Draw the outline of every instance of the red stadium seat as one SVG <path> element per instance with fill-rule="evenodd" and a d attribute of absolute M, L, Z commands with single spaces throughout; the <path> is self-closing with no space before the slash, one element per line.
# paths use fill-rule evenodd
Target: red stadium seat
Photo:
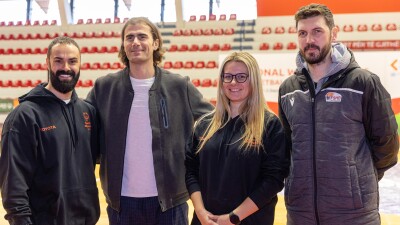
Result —
<path fill-rule="evenodd" d="M 230 14 L 229 20 L 236 20 L 237 16 L 236 18 L 236 14 Z"/>
<path fill-rule="evenodd" d="M 22 70 L 32 70 L 33 68 L 32 64 L 30 63 L 26 63 L 24 64 L 23 65 Z"/>
<path fill-rule="evenodd" d="M 194 79 L 191 80 L 193 85 L 196 87 L 199 87 L 201 84 L 200 79 L 196 79 L 198 78 Z"/>
<path fill-rule="evenodd" d="M 382 25 L 380 24 L 373 24 L 371 28 L 372 31 L 382 31 Z"/>
<path fill-rule="evenodd" d="M 50 25 L 54 26 L 57 25 L 57 20 L 52 20 Z"/>
<path fill-rule="evenodd" d="M 216 62 L 214 61 L 208 61 L 206 65 L 206 68 L 217 68 L 218 67 Z"/>
<path fill-rule="evenodd" d="M 202 80 L 201 83 L 201 87 L 211 87 L 212 85 L 212 80 L 208 78 L 206 78 Z"/>
<path fill-rule="evenodd" d="M 195 15 L 191 15 L 189 19 L 190 22 L 196 21 L 196 16 Z"/>
<path fill-rule="evenodd" d="M 0 24 L 0 26 L 6 26 L 6 25 L 5 21 L 1 21 Z"/>
<path fill-rule="evenodd" d="M 93 37 L 98 38 L 104 38 L 105 36 L 105 32 L 103 31 L 98 31 L 93 33 Z"/>
<path fill-rule="evenodd" d="M 93 24 L 93 19 L 89 18 L 88 20 L 87 18 L 86 24 Z"/>
<path fill-rule="evenodd" d="M 107 24 L 111 23 L 111 18 L 105 18 L 105 19 L 104 23 Z"/>
<path fill-rule="evenodd" d="M 297 33 L 297 30 L 295 26 L 290 26 L 288 29 L 288 33 L 293 34 L 293 33 Z"/>
<path fill-rule="evenodd" d="M 206 36 L 213 35 L 213 30 L 211 29 L 206 28 L 205 30 L 204 28 L 203 35 L 208 35 Z"/>
<path fill-rule="evenodd" d="M 90 78 L 89 80 L 82 81 L 82 83 L 81 87 L 92 87 L 93 86 L 93 82 Z"/>
<path fill-rule="evenodd" d="M 101 69 L 106 70 L 110 69 L 111 67 L 111 66 L 110 62 L 103 62 L 101 66 Z"/>
<path fill-rule="evenodd" d="M 206 15 L 200 15 L 199 21 L 206 21 L 207 20 Z"/>
<path fill-rule="evenodd" d="M 33 63 L 32 70 L 42 70 L 42 64 L 40 63 L 35 63 L 34 65 Z"/>
<path fill-rule="evenodd" d="M 22 48 L 16 48 L 14 52 L 14 54 L 23 54 L 23 52 Z"/>
<path fill-rule="evenodd" d="M 39 26 L 40 25 L 40 21 L 39 20 L 35 20 L 33 23 L 33 26 Z"/>
<path fill-rule="evenodd" d="M 224 34 L 224 30 L 221 28 L 215 28 L 213 33 L 215 34 L 213 35 L 223 35 Z"/>
<path fill-rule="evenodd" d="M 272 31 L 271 27 L 263 27 L 261 33 L 264 34 L 271 34 L 272 32 Z"/>
<path fill-rule="evenodd" d="M 368 26 L 365 24 L 359 24 L 357 27 L 357 31 L 360 32 L 364 32 L 368 31 Z"/>
<path fill-rule="evenodd" d="M 17 21 L 16 26 L 23 26 L 24 24 L 23 25 L 22 21 Z"/>
<path fill-rule="evenodd" d="M 208 44 L 204 44 L 200 47 L 199 51 L 208 51 L 209 49 L 209 45 Z"/>
<path fill-rule="evenodd" d="M 97 18 L 95 22 L 97 24 L 102 24 L 102 19 L 101 18 Z"/>
<path fill-rule="evenodd" d="M 0 48 L 0 54 L 4 54 L 5 53 L 5 49 L 4 48 Z"/>
<path fill-rule="evenodd" d="M 221 51 L 229 51 L 231 48 L 231 44 L 227 43 L 224 43 L 221 47 Z"/>
<path fill-rule="evenodd" d="M 32 54 L 32 52 L 33 52 L 31 48 L 28 47 L 24 49 L 22 54 Z"/>
<path fill-rule="evenodd" d="M 92 70 L 96 70 L 101 69 L 101 64 L 98 62 L 94 62 L 93 64 L 92 62 L 91 69 Z"/>
<path fill-rule="evenodd" d="M 22 84 L 22 87 L 32 87 L 32 80 L 28 79 L 26 80 L 24 80 Z"/>
<path fill-rule="evenodd" d="M 203 61 L 197 61 L 195 65 L 195 68 L 200 69 L 200 68 L 204 68 L 205 66 L 205 62 Z"/>
<path fill-rule="evenodd" d="M 168 50 L 170 52 L 174 52 L 178 50 L 178 46 L 175 44 L 171 44 L 171 45 Z"/>
<path fill-rule="evenodd" d="M 279 26 L 275 28 L 275 33 L 278 34 L 284 34 L 285 32 L 285 28 L 283 26 Z"/>
<path fill-rule="evenodd" d="M 178 51 L 183 52 L 184 51 L 188 51 L 189 49 L 188 45 L 186 44 L 182 44 L 178 49 Z"/>
<path fill-rule="evenodd" d="M 121 22 L 119 17 L 115 17 L 114 19 L 114 23 L 120 23 Z"/>
<path fill-rule="evenodd" d="M 220 45 L 218 44 L 213 44 L 210 49 L 210 51 L 219 51 L 220 49 Z"/>
<path fill-rule="evenodd" d="M 108 52 L 111 53 L 115 53 L 119 52 L 119 48 L 116 46 L 112 46 L 110 47 Z"/>
<path fill-rule="evenodd" d="M 232 28 L 227 28 L 224 30 L 224 34 L 226 35 L 230 35 L 234 34 L 234 29 Z"/>
<path fill-rule="evenodd" d="M 120 62 L 115 62 L 111 65 L 110 69 L 116 70 L 124 67 L 122 65 Z"/>
<path fill-rule="evenodd" d="M 8 26 L 14 26 L 14 22 L 13 21 L 9 21 L 7 25 Z"/>
<path fill-rule="evenodd" d="M 108 53 L 108 47 L 106 46 L 101 46 L 101 47 L 98 51 L 98 53 Z"/>
<path fill-rule="evenodd" d="M 343 30 L 345 32 L 353 32 L 353 30 L 354 30 L 352 25 L 344 25 Z"/>
<path fill-rule="evenodd" d="M 261 43 L 259 49 L 260 50 L 269 50 L 269 44 L 267 43 Z"/>
<path fill-rule="evenodd" d="M 173 36 L 179 36 L 183 35 L 183 31 L 181 29 L 177 29 L 173 32 Z"/>
<path fill-rule="evenodd" d="M 290 50 L 298 49 L 297 48 L 297 44 L 294 42 L 289 42 L 287 45 L 287 49 Z"/>
<path fill-rule="evenodd" d="M 14 65 L 13 70 L 22 70 L 23 69 L 23 65 L 20 63 L 18 63 Z"/>
<path fill-rule="evenodd" d="M 216 15 L 212 14 L 210 15 L 209 16 L 209 21 L 215 21 L 216 19 Z"/>
<path fill-rule="evenodd" d="M 273 46 L 273 50 L 282 50 L 283 48 L 283 44 L 280 42 L 276 42 Z"/>
<path fill-rule="evenodd" d="M 226 19 L 226 14 L 220 14 L 219 19 L 221 21 L 225 21 Z"/>
<path fill-rule="evenodd" d="M 395 23 L 388 23 L 386 26 L 386 30 L 389 31 L 396 31 L 397 29 L 397 27 Z"/>
<path fill-rule="evenodd" d="M 78 19 L 77 24 L 84 24 L 84 20 L 82 19 Z"/>
<path fill-rule="evenodd" d="M 200 28 L 195 29 L 193 31 L 193 35 L 195 36 L 199 36 L 203 34 L 203 30 Z"/>
<path fill-rule="evenodd" d="M 192 61 L 186 61 L 184 65 L 184 68 L 187 69 L 192 69 L 194 66 L 194 62 Z"/>
<path fill-rule="evenodd" d="M 186 29 L 183 31 L 183 35 L 186 36 L 191 36 L 192 34 L 192 30 L 190 29 Z"/>
<path fill-rule="evenodd" d="M 90 63 L 86 62 L 84 63 L 82 63 L 81 68 L 81 70 L 90 70 L 91 68 L 91 67 Z"/>
<path fill-rule="evenodd" d="M 165 69 L 171 69 L 173 66 L 171 61 L 165 61 L 163 67 Z"/>
<path fill-rule="evenodd" d="M 173 68 L 175 69 L 179 69 L 183 68 L 183 62 L 181 61 L 177 61 L 173 64 Z"/>
<path fill-rule="evenodd" d="M 49 24 L 48 20 L 43 20 L 42 23 L 43 27 L 44 26 L 50 25 Z"/>
<path fill-rule="evenodd" d="M 192 44 L 189 49 L 189 51 L 198 51 L 199 50 L 199 46 L 196 44 Z"/>
<path fill-rule="evenodd" d="M 91 48 L 90 46 L 88 53 L 98 53 L 99 51 L 97 46 L 92 46 Z"/>

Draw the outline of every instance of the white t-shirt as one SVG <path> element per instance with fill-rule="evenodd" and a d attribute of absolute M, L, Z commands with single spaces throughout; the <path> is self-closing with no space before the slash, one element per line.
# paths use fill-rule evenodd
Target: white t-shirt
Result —
<path fill-rule="evenodd" d="M 152 149 L 152 135 L 149 114 L 149 90 L 154 82 L 154 77 L 149 79 L 137 79 L 130 77 L 134 93 L 134 98 L 131 107 L 128 124 L 127 136 L 124 160 L 124 166 L 121 195 L 131 197 L 148 197 L 157 196 L 158 194 L 155 177 Z"/>

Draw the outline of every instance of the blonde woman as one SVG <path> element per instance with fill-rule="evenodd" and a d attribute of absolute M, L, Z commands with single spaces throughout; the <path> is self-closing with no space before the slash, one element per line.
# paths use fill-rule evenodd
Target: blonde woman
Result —
<path fill-rule="evenodd" d="M 289 157 L 285 150 L 284 133 L 280 120 L 266 107 L 261 81 L 260 70 L 255 58 L 247 52 L 235 52 L 228 56 L 222 64 L 220 74 L 220 81 L 218 85 L 217 101 L 215 110 L 201 118 L 195 126 L 193 137 L 186 154 L 186 183 L 195 211 L 191 224 L 253 224 L 273 225 L 275 206 L 277 202 L 277 194 L 283 187 L 283 182 L 288 173 Z"/>

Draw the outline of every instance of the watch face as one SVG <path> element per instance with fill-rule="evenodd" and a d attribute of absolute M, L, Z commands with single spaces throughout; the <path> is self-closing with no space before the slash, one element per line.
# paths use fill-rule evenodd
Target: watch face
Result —
<path fill-rule="evenodd" d="M 230 222 L 233 224 L 239 224 L 240 222 L 240 220 L 238 216 L 232 212 L 229 214 Z"/>

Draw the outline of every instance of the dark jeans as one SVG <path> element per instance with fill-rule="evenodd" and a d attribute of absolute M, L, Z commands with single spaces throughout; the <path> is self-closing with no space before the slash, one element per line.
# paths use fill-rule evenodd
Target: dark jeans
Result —
<path fill-rule="evenodd" d="M 162 213 L 157 197 L 135 198 L 131 197 L 127 197 L 121 196 L 121 205 L 119 213 L 108 206 L 107 211 L 108 216 L 110 225 L 188 225 L 188 204 L 186 203 L 180 205 L 166 211 Z"/>

